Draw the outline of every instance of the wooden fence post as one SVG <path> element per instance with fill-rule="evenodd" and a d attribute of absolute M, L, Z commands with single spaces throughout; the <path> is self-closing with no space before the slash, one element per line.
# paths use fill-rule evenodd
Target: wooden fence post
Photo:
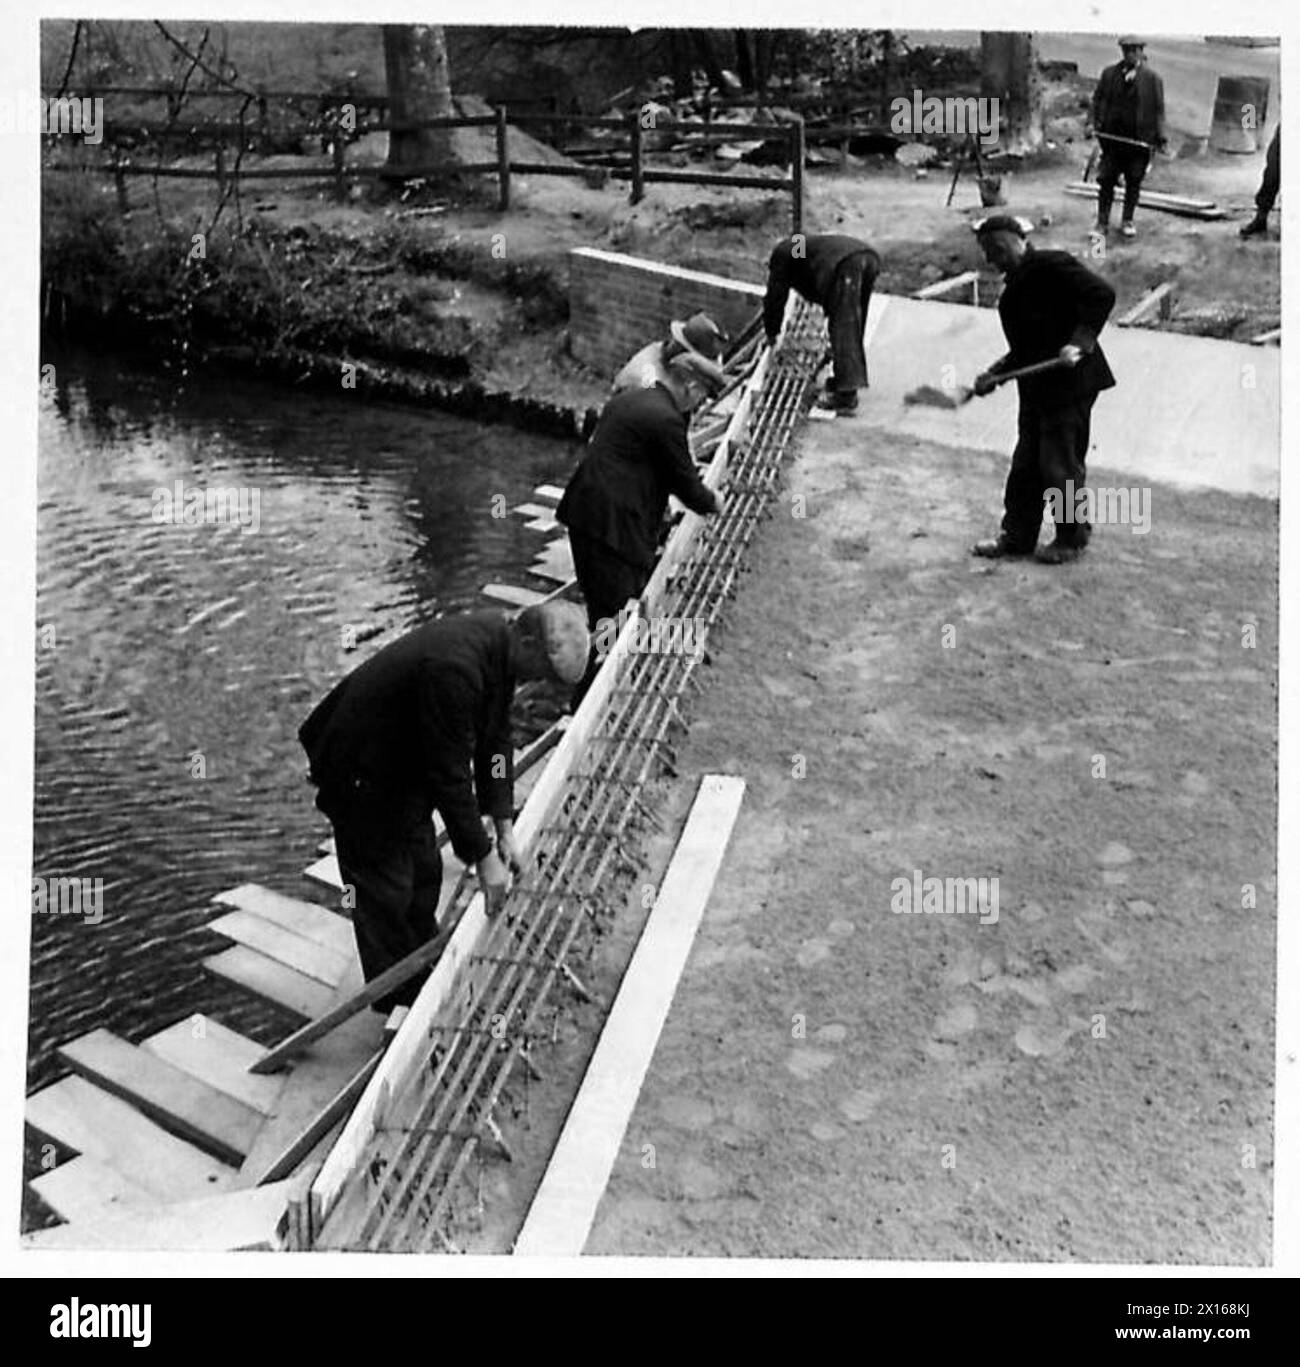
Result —
<path fill-rule="evenodd" d="M 635 205 L 643 200 L 645 192 L 642 158 L 643 142 L 639 108 L 630 114 L 631 164 L 631 191 L 630 202 Z"/>
<path fill-rule="evenodd" d="M 226 191 L 225 144 L 218 144 L 215 151 L 215 173 L 218 192 L 219 196 L 224 197 Z"/>
<path fill-rule="evenodd" d="M 504 213 L 509 210 L 511 194 L 510 163 L 509 159 L 507 113 L 506 107 L 503 105 L 496 108 L 496 149 L 499 183 L 499 210 Z"/>
<path fill-rule="evenodd" d="M 801 115 L 792 126 L 790 138 L 791 148 L 792 206 L 792 233 L 800 233 L 803 229 L 804 195 L 804 175 L 806 150 L 804 121 Z"/>
<path fill-rule="evenodd" d="M 341 128 L 335 128 L 332 145 L 333 163 L 333 169 L 335 184 L 335 194 L 337 199 L 342 200 L 346 197 L 346 186 L 344 172 L 344 158 L 345 146 Z"/>

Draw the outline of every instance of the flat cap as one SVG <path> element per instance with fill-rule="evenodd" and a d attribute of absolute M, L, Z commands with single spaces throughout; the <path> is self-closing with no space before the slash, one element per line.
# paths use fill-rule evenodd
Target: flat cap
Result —
<path fill-rule="evenodd" d="M 1032 230 L 1033 226 L 1028 219 L 1008 214 L 997 214 L 976 221 L 971 225 L 974 232 L 979 236 L 999 231 L 1009 231 L 1025 239 Z"/>
<path fill-rule="evenodd" d="M 590 641 L 584 612 L 572 603 L 553 601 L 534 605 L 524 609 L 519 618 L 521 628 L 541 640 L 551 672 L 558 681 L 569 686 L 575 685 L 583 676 L 587 667 Z"/>
<path fill-rule="evenodd" d="M 1131 34 L 1122 35 L 1118 40 L 1118 45 L 1121 49 L 1128 48 L 1145 48 L 1145 39 Z"/>

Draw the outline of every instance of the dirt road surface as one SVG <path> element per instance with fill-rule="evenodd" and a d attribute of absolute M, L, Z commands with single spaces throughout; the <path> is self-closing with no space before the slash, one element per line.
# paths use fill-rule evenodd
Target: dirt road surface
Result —
<path fill-rule="evenodd" d="M 684 773 L 731 772 L 747 779 L 746 801 L 585 1252 L 603 1254 L 1262 1264 L 1270 1257 L 1275 906 L 1276 503 L 1255 498 L 1154 488 L 1150 532 L 1102 526 L 1084 560 L 1068 567 L 974 561 L 967 545 L 995 529 L 1006 459 L 883 435 L 867 401 L 859 418 L 808 426 L 780 512 L 766 529 L 714 657 L 683 757 Z M 985 913 L 894 911 L 897 888 L 915 878 L 989 878 Z"/>

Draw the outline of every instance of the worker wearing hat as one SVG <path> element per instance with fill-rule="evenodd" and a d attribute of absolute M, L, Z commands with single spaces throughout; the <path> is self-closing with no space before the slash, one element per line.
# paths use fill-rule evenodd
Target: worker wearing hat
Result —
<path fill-rule="evenodd" d="M 655 383 L 615 393 L 605 405 L 586 450 L 559 503 L 556 516 L 568 529 L 577 580 L 586 602 L 588 626 L 594 632 L 641 594 L 654 567 L 660 531 L 670 493 L 697 514 L 710 515 L 721 506 L 713 492 L 704 484 L 692 458 L 688 441 L 689 415 L 716 388 L 715 367 L 689 350 L 672 357 Z M 594 654 L 572 700 L 575 708 L 592 681 L 599 663 Z"/>
<path fill-rule="evenodd" d="M 1092 530 L 1073 499 L 1067 508 L 1067 486 L 1081 492 L 1085 485 L 1091 411 L 1098 393 L 1116 383 L 1097 339 L 1116 300 L 1112 286 L 1067 252 L 1035 249 L 1027 241 L 1027 221 L 1002 213 L 974 225 L 985 259 L 1004 273 L 1005 285 L 999 303 L 999 315 L 1010 350 L 975 380 L 976 394 L 991 392 L 997 374 L 1056 359 L 1060 368 L 1019 379 L 1018 438 L 1005 488 L 1003 525 L 997 538 L 976 543 L 972 553 L 989 558 L 1032 555 L 1044 563 L 1056 564 L 1075 559 L 1087 545 Z M 1055 489 L 1056 528 L 1054 542 L 1036 550 L 1047 495 Z"/>
<path fill-rule="evenodd" d="M 458 860 L 475 868 L 491 915 L 507 894 L 507 871 L 521 872 L 523 862 L 514 840 L 512 702 L 516 680 L 549 679 L 572 687 L 586 668 L 589 642 L 582 612 L 570 603 L 535 604 L 511 618 L 498 610 L 452 615 L 427 622 L 389 644 L 338 682 L 298 731 L 318 791 L 316 804 L 332 822 L 341 877 L 351 896 L 353 926 L 364 976 L 368 983 L 435 936 L 442 865 L 431 816 L 437 810 Z M 413 1003 L 427 969 L 374 1004 L 378 1011 Z M 494 820 L 495 841 L 486 834 L 483 816 Z"/>
<path fill-rule="evenodd" d="M 1133 220 L 1152 149 L 1166 147 L 1164 95 L 1162 79 L 1145 63 L 1145 41 L 1131 34 L 1119 38 L 1122 60 L 1104 69 L 1093 92 L 1092 124 L 1102 150 L 1098 178 L 1098 210 L 1096 231 L 1104 235 L 1108 230 L 1115 189 L 1121 176 L 1125 185 L 1120 230 L 1126 238 L 1137 235 Z"/>
<path fill-rule="evenodd" d="M 864 334 L 871 294 L 881 266 L 881 256 L 865 242 L 849 235 L 813 235 L 798 233 L 778 244 L 771 253 L 763 312 L 764 327 L 769 344 L 775 342 L 781 328 L 790 288 L 823 309 L 827 319 L 833 365 L 832 377 L 822 397 L 828 409 L 845 416 L 857 411 L 859 389 L 868 386 Z"/>
<path fill-rule="evenodd" d="M 631 388 L 650 387 L 664 379 L 666 365 L 674 356 L 689 353 L 701 360 L 703 371 L 710 375 L 712 383 L 720 389 L 726 378 L 719 364 L 729 338 L 707 313 L 698 312 L 689 318 L 670 322 L 668 337 L 648 344 L 635 354 L 615 376 L 612 387 L 613 394 Z"/>

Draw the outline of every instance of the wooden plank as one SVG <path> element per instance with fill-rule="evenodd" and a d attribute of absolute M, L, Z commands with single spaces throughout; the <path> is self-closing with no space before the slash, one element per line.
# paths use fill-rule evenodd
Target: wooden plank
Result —
<path fill-rule="evenodd" d="M 539 517 L 526 522 L 524 525 L 526 529 L 543 533 L 549 533 L 560 525 L 553 517 L 547 518 Z"/>
<path fill-rule="evenodd" d="M 344 886 L 340 875 L 336 856 L 332 853 L 317 860 L 303 871 L 306 878 L 341 892 Z"/>
<path fill-rule="evenodd" d="M 147 1189 L 115 1169 L 83 1153 L 30 1181 L 28 1186 L 66 1222 L 93 1220 L 124 1207 L 156 1204 L 157 1197 Z"/>
<path fill-rule="evenodd" d="M 1254 345 L 1264 345 L 1274 343 L 1280 344 L 1282 329 L 1279 327 L 1264 332 L 1249 339 L 1249 344 Z"/>
<path fill-rule="evenodd" d="M 226 1163 L 237 1165 L 243 1161 L 262 1122 L 257 1111 L 158 1057 L 100 1028 L 58 1047 L 57 1051 L 79 1074 L 106 1091 L 125 1100 L 158 1125 Z"/>
<path fill-rule="evenodd" d="M 263 1046 L 207 1017 L 195 1014 L 142 1041 L 141 1047 L 264 1115 L 272 1111 L 283 1079 L 259 1077 L 248 1071 L 267 1051 Z"/>
<path fill-rule="evenodd" d="M 296 1062 L 277 1100 L 275 1114 L 266 1122 L 241 1170 L 240 1181 L 257 1184 L 343 1086 L 378 1049 L 383 1038 L 384 1018 L 375 1012 L 368 1010 L 358 1013 L 314 1043 Z M 362 984 L 360 965 L 353 963 L 337 989 L 315 1015 L 354 995 Z"/>
<path fill-rule="evenodd" d="M 534 489 L 534 497 L 540 500 L 557 505 L 563 497 L 564 488 L 549 484 L 541 484 Z"/>
<path fill-rule="evenodd" d="M 552 505 L 545 505 L 534 503 L 524 503 L 511 509 L 511 513 L 528 518 L 534 518 L 545 516 L 554 521 L 554 509 Z"/>
<path fill-rule="evenodd" d="M 275 1251 L 281 1246 L 279 1230 L 291 1200 L 301 1191 L 302 1179 L 291 1179 L 271 1185 L 246 1189 L 169 1204 L 127 1208 L 107 1213 L 101 1218 L 57 1227 L 23 1236 L 24 1247 L 55 1250 L 96 1249 L 130 1251 L 218 1252 L 223 1251 Z"/>
<path fill-rule="evenodd" d="M 183 1200 L 197 1193 L 228 1189 L 236 1178 L 235 1170 L 160 1128 L 123 1101 L 74 1074 L 27 1098 L 26 1119 L 35 1130 L 116 1170 L 121 1176 L 165 1200 Z"/>
<path fill-rule="evenodd" d="M 237 944 L 228 949 L 205 959 L 202 964 L 206 970 L 248 989 L 302 1016 L 309 1018 L 325 1010 L 332 997 L 331 988 L 243 945 Z"/>
<path fill-rule="evenodd" d="M 348 956 L 353 952 L 354 940 L 351 924 L 347 918 L 319 904 L 287 896 L 256 884 L 248 883 L 216 895 L 214 902 L 258 915 L 340 954 Z M 334 845 L 330 839 L 322 853 L 334 853 Z"/>
<path fill-rule="evenodd" d="M 1167 314 L 1169 305 L 1165 303 L 1173 288 L 1173 281 L 1165 281 L 1150 290 L 1130 309 L 1115 322 L 1118 327 L 1131 326 L 1145 317 L 1159 305 L 1162 314 Z"/>
<path fill-rule="evenodd" d="M 515 607 L 524 608 L 544 601 L 547 595 L 534 590 L 501 583 L 490 583 L 483 586 L 481 592 L 486 596 Z"/>
<path fill-rule="evenodd" d="M 719 869 L 743 799 L 745 782 L 736 777 L 709 775 L 703 779 L 676 850 L 547 1169 L 513 1250 L 526 1256 L 578 1256 L 583 1250 Z"/>
<path fill-rule="evenodd" d="M 952 277 L 940 280 L 915 291 L 912 297 L 918 299 L 929 299 L 938 297 L 951 291 L 969 285 L 978 284 L 979 272 L 975 270 L 969 270 Z"/>
<path fill-rule="evenodd" d="M 332 988 L 338 983 L 349 957 L 296 934 L 266 919 L 244 911 L 234 910 L 209 923 L 208 929 L 260 952 Z"/>

